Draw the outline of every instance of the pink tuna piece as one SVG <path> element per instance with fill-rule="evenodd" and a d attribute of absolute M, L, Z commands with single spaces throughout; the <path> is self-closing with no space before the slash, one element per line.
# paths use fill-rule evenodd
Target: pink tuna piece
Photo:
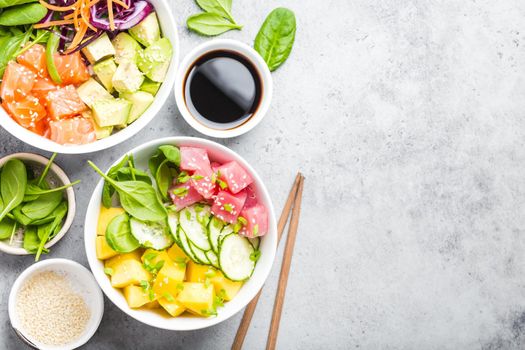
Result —
<path fill-rule="evenodd" d="M 216 192 L 216 183 L 212 182 L 212 178 L 213 172 L 209 166 L 207 169 L 195 171 L 191 180 L 192 185 L 196 190 L 200 194 L 207 199 L 211 198 Z"/>
<path fill-rule="evenodd" d="M 252 183 L 246 188 L 247 194 L 247 200 L 246 200 L 244 208 L 249 208 L 255 206 L 258 202 L 254 186 L 254 184 Z"/>
<path fill-rule="evenodd" d="M 252 237 L 261 236 L 265 235 L 268 231 L 268 214 L 266 209 L 262 204 L 257 204 L 249 208 L 244 208 L 241 213 L 240 216 L 246 220 L 246 223 L 239 232 L 241 234 L 247 237 Z"/>
<path fill-rule="evenodd" d="M 253 180 L 246 170 L 238 163 L 236 161 L 232 161 L 222 165 L 217 169 L 220 173 L 220 179 L 224 181 L 228 185 L 228 189 L 234 194 L 238 193 L 241 191 L 254 181 Z"/>
<path fill-rule="evenodd" d="M 206 149 L 197 148 L 193 147 L 180 147 L 181 159 L 180 169 L 191 172 L 200 170 L 203 171 L 211 171 L 210 163 Z"/>
<path fill-rule="evenodd" d="M 234 195 L 228 192 L 224 191 L 220 191 L 215 197 L 213 207 L 212 205 L 211 211 L 213 214 L 223 221 L 229 223 L 235 223 L 244 206 L 247 196 L 246 190 Z"/>
<path fill-rule="evenodd" d="M 203 198 L 191 184 L 190 182 L 186 182 L 186 183 L 173 186 L 169 189 L 169 193 L 170 197 L 174 204 L 176 208 L 176 210 L 180 210 L 188 206 L 198 202 L 202 200 Z M 173 192 L 180 188 L 184 188 L 186 190 L 181 190 L 182 192 L 178 195 Z M 180 195 L 185 194 L 182 196 Z"/>
<path fill-rule="evenodd" d="M 217 173 L 217 171 L 221 165 L 220 163 L 216 162 L 211 162 L 211 167 L 213 172 L 216 173 Z"/>

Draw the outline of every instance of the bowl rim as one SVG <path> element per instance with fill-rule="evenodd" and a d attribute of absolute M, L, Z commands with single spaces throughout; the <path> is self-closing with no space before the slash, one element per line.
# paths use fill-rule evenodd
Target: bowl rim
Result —
<path fill-rule="evenodd" d="M 45 248 L 50 248 L 63 238 L 70 228 L 73 222 L 76 212 L 76 201 L 73 187 L 69 187 L 65 190 L 68 203 L 68 212 L 61 229 L 54 238 L 45 245 Z M 16 153 L 0 158 L 0 169 L 9 160 L 15 158 L 24 162 L 27 161 L 35 161 L 45 166 L 49 161 L 49 159 L 41 155 L 33 153 L 24 152 L 22 153 Z M 13 247 L 2 241 L 0 241 L 0 251 L 12 255 L 32 255 L 28 252 L 22 247 Z M 49 170 L 54 173 L 60 180 L 63 186 L 71 183 L 71 182 L 66 173 L 54 161 Z"/>
<path fill-rule="evenodd" d="M 91 284 L 95 293 L 94 299 L 97 303 L 86 303 L 91 313 L 95 315 L 94 321 L 91 327 L 86 330 L 83 335 L 73 342 L 60 346 L 50 346 L 49 349 L 72 349 L 80 347 L 89 341 L 95 333 L 101 322 L 104 312 L 104 298 L 100 288 L 92 273 L 86 267 L 75 261 L 63 258 L 53 258 L 37 262 L 31 265 L 21 272 L 12 285 L 8 298 L 8 313 L 11 326 L 17 335 L 27 344 L 31 346 L 36 345 L 27 343 L 30 339 L 23 332 L 20 328 L 16 316 L 16 297 L 23 283 L 32 275 L 38 271 L 50 267 L 54 267 L 60 270 L 60 267 L 67 266 L 73 269 L 76 269 L 75 278 L 80 278 L 90 284 Z"/>
<path fill-rule="evenodd" d="M 0 126 L 13 136 L 27 144 L 42 150 L 64 154 L 82 154 L 95 152 L 110 148 L 119 144 L 131 138 L 149 124 L 158 114 L 169 98 L 176 76 L 177 71 L 179 64 L 180 50 L 178 29 L 168 0 L 149 0 L 154 2 L 155 12 L 159 12 L 157 8 L 160 4 L 162 15 L 158 16 L 161 29 L 166 38 L 169 31 L 171 37 L 175 39 L 171 42 L 173 49 L 173 53 L 165 81 L 161 85 L 160 89 L 156 95 L 154 100 L 143 115 L 130 125 L 116 133 L 108 137 L 88 144 L 67 146 L 56 143 L 24 128 L 14 121 L 3 108 L 0 108 Z M 161 17 L 165 19 L 163 22 Z"/>
<path fill-rule="evenodd" d="M 264 285 L 271 271 L 275 258 L 277 247 L 277 226 L 274 206 L 266 186 L 254 168 L 241 156 L 236 152 L 216 142 L 198 137 L 172 136 L 149 141 L 130 150 L 115 160 L 111 167 L 118 163 L 123 156 L 130 153 L 135 153 L 156 145 L 169 144 L 177 145 L 189 143 L 197 147 L 212 148 L 231 159 L 240 160 L 241 164 L 253 178 L 258 187 L 269 213 L 269 231 L 265 237 L 270 240 L 268 251 L 264 253 L 268 257 L 266 265 L 257 264 L 259 271 L 259 283 L 250 289 L 249 293 L 235 310 L 221 309 L 218 316 L 209 318 L 199 318 L 198 325 L 182 326 L 175 324 L 169 320 L 181 320 L 181 318 L 167 318 L 161 321 L 151 321 L 138 310 L 132 309 L 124 302 L 115 299 L 115 292 L 120 293 L 116 288 L 112 287 L 100 266 L 100 260 L 97 259 L 95 250 L 88 247 L 94 247 L 94 239 L 96 235 L 96 224 L 89 220 L 91 216 L 98 215 L 101 205 L 101 194 L 103 183 L 101 178 L 97 184 L 89 201 L 85 217 L 84 234 L 84 244 L 89 265 L 97 282 L 107 298 L 123 312 L 140 322 L 156 328 L 169 330 L 182 331 L 197 330 L 213 326 L 226 320 L 238 313 L 254 298 Z"/>
<path fill-rule="evenodd" d="M 271 73 L 267 65 L 261 56 L 250 46 L 240 41 L 232 39 L 212 39 L 199 45 L 186 54 L 179 65 L 174 86 L 174 93 L 177 107 L 179 111 L 188 124 L 195 130 L 202 134 L 212 137 L 219 138 L 230 138 L 239 136 L 248 132 L 257 126 L 265 117 L 270 107 L 273 95 L 273 81 Z M 231 129 L 224 130 L 211 128 L 198 121 L 191 113 L 186 105 L 184 95 L 185 79 L 190 67 L 198 58 L 207 53 L 216 50 L 234 51 L 240 54 L 249 60 L 255 67 L 261 76 L 262 91 L 263 93 L 260 104 L 254 115 L 241 125 Z"/>

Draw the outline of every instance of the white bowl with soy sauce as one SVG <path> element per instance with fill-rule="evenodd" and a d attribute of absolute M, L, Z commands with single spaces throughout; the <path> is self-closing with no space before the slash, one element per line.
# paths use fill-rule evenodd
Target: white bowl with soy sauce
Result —
<path fill-rule="evenodd" d="M 271 74 L 264 60 L 253 48 L 239 41 L 227 39 L 215 39 L 200 45 L 191 51 L 182 61 L 177 74 L 174 91 L 177 105 L 184 119 L 197 131 L 208 136 L 218 138 L 229 138 L 239 136 L 251 130 L 261 122 L 267 112 L 271 102 L 273 90 L 273 86 Z"/>

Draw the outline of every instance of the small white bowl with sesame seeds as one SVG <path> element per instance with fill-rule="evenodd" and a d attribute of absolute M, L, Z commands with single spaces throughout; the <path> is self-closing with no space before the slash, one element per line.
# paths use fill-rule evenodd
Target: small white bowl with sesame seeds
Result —
<path fill-rule="evenodd" d="M 104 311 L 104 302 L 102 293 L 90 271 L 78 263 L 67 259 L 49 259 L 34 264 L 22 272 L 12 286 L 8 302 L 8 311 L 11 324 L 14 331 L 24 343 L 35 348 L 46 350 L 62 350 L 78 348 L 87 342 L 99 327 Z"/>
<path fill-rule="evenodd" d="M 170 145 L 202 148 L 207 151 L 210 161 L 221 163 L 236 161 L 247 171 L 254 181 L 254 189 L 259 202 L 267 208 L 268 214 L 268 233 L 261 238 L 260 248 L 260 257 L 251 276 L 243 285 L 236 296 L 217 310 L 217 317 L 197 317 L 183 315 L 171 318 L 166 316 L 157 310 L 147 309 L 134 309 L 129 307 L 123 293 L 118 289 L 114 288 L 104 270 L 104 261 L 97 259 L 96 242 L 98 221 L 101 208 L 101 200 L 104 181 L 100 179 L 89 202 L 85 218 L 84 231 L 84 241 L 89 265 L 96 279 L 106 296 L 119 308 L 128 315 L 145 324 L 158 328 L 179 331 L 194 330 L 209 327 L 220 323 L 228 319 L 243 309 L 256 295 L 262 287 L 270 273 L 274 260 L 277 247 L 277 223 L 270 195 L 262 179 L 248 162 L 238 154 L 227 147 L 206 139 L 190 137 L 168 137 L 155 140 L 141 145 L 131 150 L 125 154 L 133 155 L 136 167 L 140 169 L 148 169 L 148 159 L 163 145 Z M 116 165 L 122 158 L 121 156 L 112 166 Z"/>
<path fill-rule="evenodd" d="M 61 154 L 79 154 L 90 153 L 106 149 L 114 146 L 127 140 L 136 134 L 152 121 L 159 112 L 167 100 L 171 95 L 171 90 L 175 83 L 176 73 L 179 61 L 179 37 L 176 23 L 171 10 L 172 5 L 170 0 L 147 0 L 153 5 L 159 21 L 163 37 L 167 38 L 171 42 L 173 50 L 169 68 L 164 81 L 161 85 L 157 93 L 153 102 L 141 116 L 131 124 L 108 137 L 87 144 L 79 145 L 61 145 L 45 137 L 31 131 L 21 126 L 0 106 L 0 126 L 15 137 L 32 146 L 40 149 Z"/>
<path fill-rule="evenodd" d="M 37 154 L 31 153 L 16 153 L 4 157 L 0 159 L 0 170 L 6 162 L 11 159 L 19 159 L 25 164 L 27 168 L 32 170 L 36 176 L 41 173 L 49 161 L 49 159 Z M 61 240 L 68 231 L 72 224 L 76 211 L 76 205 L 75 194 L 72 186 L 64 190 L 64 195 L 67 200 L 68 208 L 68 212 L 63 222 L 62 227 L 56 236 L 44 246 L 48 249 Z M 27 255 L 31 254 L 22 247 L 23 243 L 23 229 L 18 229 L 12 239 L 0 240 L 0 251 L 12 255 Z M 72 183 L 65 172 L 54 162 L 52 165 L 46 178 L 52 187 L 58 187 Z"/>

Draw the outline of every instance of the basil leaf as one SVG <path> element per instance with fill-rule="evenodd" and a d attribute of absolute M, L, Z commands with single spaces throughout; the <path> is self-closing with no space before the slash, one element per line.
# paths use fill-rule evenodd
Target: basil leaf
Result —
<path fill-rule="evenodd" d="M 261 55 L 266 62 L 270 70 L 273 71 L 283 64 L 289 56 L 295 39 L 296 25 L 296 21 L 294 13 L 290 10 L 285 8 L 275 8 L 268 16 L 264 22 L 256 37 L 254 45 L 255 50 Z"/>
<path fill-rule="evenodd" d="M 170 160 L 166 159 L 158 168 L 155 177 L 156 182 L 158 190 L 163 200 L 168 200 L 168 190 L 173 178 L 172 177 L 171 171 L 168 165 Z"/>
<path fill-rule="evenodd" d="M 164 145 L 159 147 L 159 150 L 164 154 L 165 158 L 177 166 L 180 166 L 181 158 L 180 150 L 176 147 L 171 145 Z"/>
<path fill-rule="evenodd" d="M 23 205 L 21 209 L 23 214 L 32 219 L 41 219 L 46 217 L 50 215 L 54 210 L 61 202 L 63 198 L 63 194 L 60 192 L 52 192 L 40 196 L 35 200 L 27 203 Z"/>
<path fill-rule="evenodd" d="M 23 162 L 17 159 L 8 160 L 3 167 L 1 173 L 0 192 L 3 202 L 3 208 L 0 214 L 0 223 L 10 211 L 22 203 L 27 182 L 27 173 L 26 168 Z"/>
<path fill-rule="evenodd" d="M 165 208 L 160 201 L 155 190 L 151 185 L 141 181 L 119 181 L 112 179 L 101 171 L 95 164 L 88 160 L 88 164 L 113 186 L 119 195 L 120 201 L 123 208 L 132 216 L 143 221 L 161 221 L 166 219 L 167 213 Z"/>
<path fill-rule="evenodd" d="M 127 253 L 136 250 L 140 245 L 136 238 L 131 234 L 131 230 L 129 221 L 129 217 L 126 213 L 122 213 L 111 220 L 108 225 L 106 230 L 105 237 L 108 244 L 112 249 L 120 253 Z"/>
<path fill-rule="evenodd" d="M 202 35 L 209 36 L 213 36 L 218 35 L 230 30 L 235 29 L 241 29 L 243 26 L 232 23 L 228 20 L 221 16 L 217 14 L 211 13 L 202 13 L 190 16 L 187 20 L 187 24 L 188 28 Z"/>
<path fill-rule="evenodd" d="M 219 15 L 228 19 L 235 24 L 235 21 L 232 16 L 231 13 L 232 4 L 232 0 L 196 0 L 197 4 L 206 12 L 213 13 Z"/>
<path fill-rule="evenodd" d="M 0 25 L 9 26 L 16 26 L 20 25 L 33 24 L 38 22 L 43 19 L 46 15 L 48 11 L 45 7 L 38 3 L 30 3 L 11 7 L 3 11 L 0 15 Z"/>
<path fill-rule="evenodd" d="M 15 230 L 16 221 L 13 220 L 6 217 L 0 223 L 0 240 L 6 239 L 10 237 L 13 231 L 14 228 Z"/>
<path fill-rule="evenodd" d="M 0 8 L 4 8 L 17 5 L 29 3 L 37 2 L 37 0 L 0 0 Z"/>

